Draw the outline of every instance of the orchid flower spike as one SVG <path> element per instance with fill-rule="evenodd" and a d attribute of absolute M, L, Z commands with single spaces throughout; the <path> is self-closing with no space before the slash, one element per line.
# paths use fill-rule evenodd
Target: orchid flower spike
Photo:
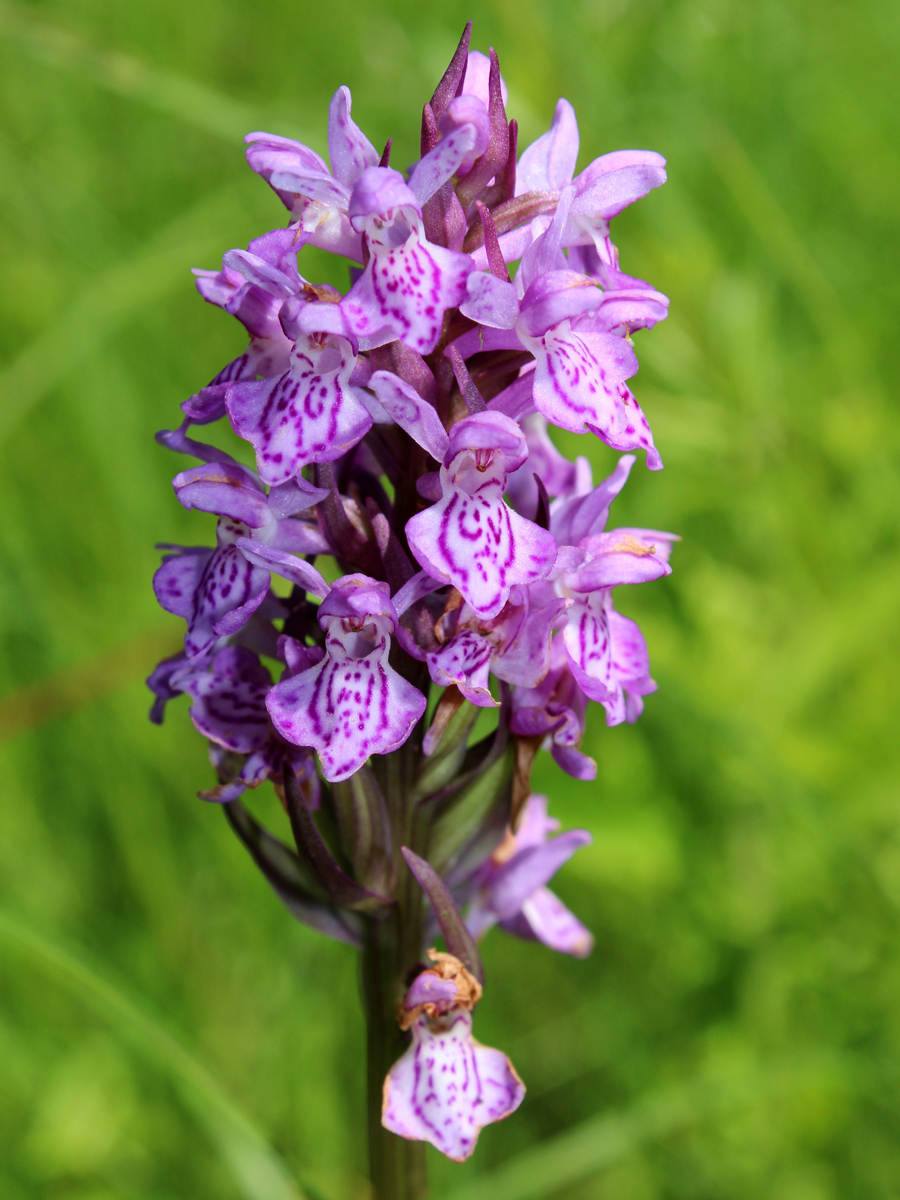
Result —
<path fill-rule="evenodd" d="M 242 350 L 183 402 L 179 425 L 156 435 L 160 446 L 194 460 L 171 479 L 176 500 L 209 530 L 196 546 L 167 543 L 152 583 L 160 606 L 184 621 L 184 646 L 149 675 L 155 723 L 178 702 L 207 744 L 216 780 L 199 795 L 216 802 L 274 894 L 296 919 L 377 959 L 366 971 L 366 1003 L 388 1013 L 402 994 L 398 1023 L 411 1042 L 384 1081 L 383 1129 L 370 1112 L 374 1198 L 396 1200 L 400 1160 L 389 1134 L 430 1143 L 454 1161 L 471 1155 L 480 1130 L 517 1109 L 525 1089 L 505 1055 L 472 1039 L 472 1014 L 484 982 L 477 940 L 493 927 L 576 958 L 591 952 L 592 935 L 548 887 L 556 871 L 591 838 L 586 829 L 559 832 L 545 797 L 531 794 L 531 763 L 545 750 L 568 776 L 588 784 L 598 773 L 588 752 L 591 711 L 612 726 L 637 720 L 656 686 L 641 629 L 615 607 L 619 589 L 667 579 L 675 534 L 608 524 L 611 506 L 639 457 L 651 471 L 663 465 L 634 386 L 641 338 L 669 313 L 666 295 L 623 270 L 613 238 L 614 218 L 666 181 L 664 160 L 652 150 L 613 150 L 578 169 L 579 129 L 569 101 L 558 101 L 549 129 L 522 151 L 497 53 L 472 48 L 469 22 L 435 91 L 415 116 L 421 155 L 407 169 L 373 144 L 351 114 L 350 90 L 339 86 L 327 110 L 327 156 L 277 133 L 249 133 L 246 160 L 287 208 L 287 223 L 223 254 L 219 268 L 194 271 L 200 297 L 237 319 L 247 335 Z M 271 780 L 289 819 L 291 845 L 264 828 L 245 804 L 245 793 Z M 607 478 L 594 486 L 589 460 L 571 440 L 585 434 L 595 453 L 624 452 Z M 334 285 L 308 279 L 322 250 L 341 258 Z M 449 953 L 422 955 L 439 932 Z M 195 440 L 196 426 L 210 427 L 209 442 Z"/>

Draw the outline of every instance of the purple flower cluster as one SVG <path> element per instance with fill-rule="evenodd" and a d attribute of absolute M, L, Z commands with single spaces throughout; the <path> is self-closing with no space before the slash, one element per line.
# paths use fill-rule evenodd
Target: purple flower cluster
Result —
<path fill-rule="evenodd" d="M 179 502 L 216 518 L 215 546 L 169 546 L 153 583 L 160 605 L 186 621 L 183 653 L 160 664 L 149 679 L 157 722 L 167 701 L 185 692 L 194 726 L 208 739 L 219 783 L 201 796 L 227 804 L 229 820 L 276 891 L 300 918 L 346 941 L 362 943 L 366 924 L 403 908 L 398 880 L 411 869 L 435 915 L 419 941 L 441 928 L 455 966 L 402 962 L 412 1043 L 386 1083 L 384 1125 L 404 1137 L 429 1140 L 454 1159 L 471 1153 L 479 1127 L 514 1110 L 525 1091 L 505 1057 L 470 1040 L 478 939 L 492 924 L 574 956 L 589 953 L 592 936 L 545 886 L 554 873 L 590 836 L 578 830 L 547 840 L 557 826 L 527 783 L 531 759 L 542 744 L 569 776 L 591 781 L 596 765 L 581 749 L 588 700 L 602 704 L 609 725 L 636 720 L 654 683 L 641 630 L 613 607 L 613 588 L 667 576 L 673 534 L 608 526 L 610 508 L 641 451 L 651 471 L 662 467 L 649 425 L 628 384 L 638 365 L 630 335 L 666 318 L 667 297 L 620 270 L 609 222 L 665 180 L 664 159 L 649 150 L 605 153 L 576 174 L 579 135 L 572 106 L 560 99 L 550 129 L 520 153 L 496 56 L 468 51 L 468 29 L 422 118 L 420 159 L 406 174 L 390 165 L 391 142 L 380 153 L 351 118 L 350 90 L 340 87 L 328 110 L 328 162 L 300 142 L 258 131 L 247 136 L 247 159 L 288 209 L 290 223 L 224 255 L 220 271 L 195 271 L 202 298 L 234 315 L 250 335 L 246 350 L 182 405 L 183 422 L 157 439 L 197 463 L 172 479 Z M 296 854 L 259 827 L 238 798 L 271 777 L 291 818 Z M 549 426 L 595 437 L 623 454 L 609 477 L 594 486 L 587 459 L 566 460 L 550 439 Z M 349 259 L 351 285 L 345 294 L 301 275 L 297 255 L 308 244 Z M 248 446 L 247 463 L 193 437 L 193 427 L 225 421 Z M 497 709 L 497 728 L 474 746 L 468 737 L 480 708 Z M 313 811 L 339 831 L 330 843 Z"/>

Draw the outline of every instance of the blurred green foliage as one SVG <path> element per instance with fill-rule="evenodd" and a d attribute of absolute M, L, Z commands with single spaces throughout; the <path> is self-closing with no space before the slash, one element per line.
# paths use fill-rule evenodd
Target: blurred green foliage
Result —
<path fill-rule="evenodd" d="M 208 520 L 180 510 L 168 486 L 174 462 L 151 438 L 242 343 L 238 327 L 195 296 L 188 271 L 284 220 L 276 198 L 244 167 L 240 136 L 255 127 L 303 137 L 322 151 L 327 100 L 338 83 L 352 85 L 355 114 L 376 144 L 394 134 L 396 161 L 414 158 L 419 112 L 470 14 L 477 44 L 497 46 L 526 143 L 546 127 L 559 94 L 576 104 L 583 157 L 634 144 L 668 155 L 671 182 L 616 221 L 624 267 L 672 296 L 672 317 L 640 340 L 637 388 L 668 469 L 655 477 L 638 468 L 617 507 L 617 521 L 679 531 L 674 577 L 619 598 L 645 629 L 659 688 L 639 726 L 607 730 L 597 710 L 587 738 L 600 767 L 596 785 L 577 785 L 542 760 L 536 778 L 565 824 L 586 824 L 596 838 L 559 876 L 558 891 L 597 934 L 596 954 L 582 964 L 493 933 L 483 946 L 490 983 L 476 1023 L 480 1039 L 508 1050 L 530 1089 L 521 1112 L 485 1134 L 473 1160 L 462 1168 L 431 1157 L 436 1196 L 451 1200 L 879 1200 L 900 1195 L 900 819 L 896 688 L 900 606 L 896 287 L 900 263 L 900 8 L 886 0 L 488 0 L 479 6 L 349 2 L 58 0 L 0 7 L 0 390 L 2 648 L 0 677 L 0 1195 L 11 1200 L 271 1200 L 292 1195 L 291 1173 L 314 1200 L 362 1200 L 366 1196 L 359 1014 L 353 953 L 291 923 L 214 810 L 193 798 L 211 780 L 203 746 L 177 706 L 161 730 L 146 723 L 145 671 L 179 640 L 178 622 L 158 614 L 149 587 L 157 540 L 204 542 Z M 616 457 L 596 441 L 567 439 L 604 473 Z M 256 808 L 275 821 L 273 796 L 256 796 Z"/>

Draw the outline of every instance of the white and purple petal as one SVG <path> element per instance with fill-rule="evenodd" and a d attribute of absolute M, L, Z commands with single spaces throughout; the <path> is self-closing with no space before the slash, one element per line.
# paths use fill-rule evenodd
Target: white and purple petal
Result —
<path fill-rule="evenodd" d="M 489 685 L 489 672 L 493 648 L 488 640 L 472 630 L 463 629 L 437 651 L 428 654 L 427 661 L 432 680 L 440 687 L 456 685 L 465 698 L 480 707 L 498 707 L 500 703 L 491 696 Z"/>
<path fill-rule="evenodd" d="M 260 477 L 271 486 L 280 485 L 295 477 L 302 467 L 313 462 L 331 462 L 361 440 L 372 424 L 372 418 L 349 382 L 356 361 L 348 340 L 339 337 L 301 335 L 292 352 L 290 370 L 278 378 L 238 384 L 229 388 L 226 403 L 230 420 L 236 432 L 254 446 Z"/>
<path fill-rule="evenodd" d="M 406 1139 L 427 1141 L 453 1161 L 465 1161 L 473 1152 L 481 1128 L 509 1116 L 521 1103 L 526 1090 L 505 1053 L 481 1045 L 471 1037 L 472 1015 L 464 1009 L 455 1009 L 446 1015 L 434 1018 L 420 1017 L 412 1026 L 412 1045 L 391 1069 L 385 1081 L 382 1122 L 386 1129 Z"/>

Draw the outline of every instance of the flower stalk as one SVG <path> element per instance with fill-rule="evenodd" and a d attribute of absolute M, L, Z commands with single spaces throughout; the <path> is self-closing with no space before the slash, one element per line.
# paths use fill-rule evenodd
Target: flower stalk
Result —
<path fill-rule="evenodd" d="M 172 479 L 179 503 L 215 518 L 215 546 L 167 546 L 153 583 L 161 606 L 186 621 L 184 652 L 159 664 L 150 677 L 156 722 L 171 699 L 189 695 L 191 721 L 208 742 L 218 782 L 200 797 L 223 806 L 229 824 L 272 889 L 296 919 L 358 950 L 367 1033 L 368 1141 L 375 1200 L 419 1200 L 426 1191 L 424 1143 L 459 1162 L 472 1154 L 481 1130 L 515 1112 L 526 1091 L 507 1056 L 473 1039 L 473 1014 L 486 982 L 478 942 L 493 927 L 575 957 L 590 953 L 592 936 L 546 885 L 591 835 L 581 829 L 563 833 L 531 786 L 532 763 L 544 748 L 572 778 L 594 780 L 597 766 L 581 747 L 589 700 L 602 705 L 609 726 L 636 720 L 655 685 L 639 627 L 614 608 L 613 589 L 666 577 L 674 534 L 634 528 L 607 529 L 612 504 L 642 451 L 650 470 L 663 466 L 647 421 L 626 381 L 638 370 L 632 334 L 666 318 L 666 296 L 621 271 L 609 221 L 666 179 L 662 158 L 650 151 L 616 151 L 575 172 L 579 136 L 572 106 L 560 99 L 549 131 L 520 153 L 497 56 L 469 50 L 470 25 L 423 114 L 421 159 L 404 176 L 352 119 L 350 91 L 339 87 L 329 108 L 329 163 L 303 144 L 265 132 L 248 134 L 247 160 L 289 210 L 288 224 L 224 254 L 221 271 L 196 271 L 199 294 L 238 319 L 250 337 L 246 349 L 182 406 L 183 423 L 157 436 L 167 449 L 198 461 Z M 623 454 L 596 486 L 587 459 L 567 460 L 552 441 L 552 426 L 594 438 Z M 330 250 L 351 263 L 347 292 L 304 279 L 299 256 L 307 244 Z M 292 846 L 263 829 L 243 800 L 270 779 L 289 817 Z M 194 433 L 226 422 L 246 445 L 241 461 Z"/>

